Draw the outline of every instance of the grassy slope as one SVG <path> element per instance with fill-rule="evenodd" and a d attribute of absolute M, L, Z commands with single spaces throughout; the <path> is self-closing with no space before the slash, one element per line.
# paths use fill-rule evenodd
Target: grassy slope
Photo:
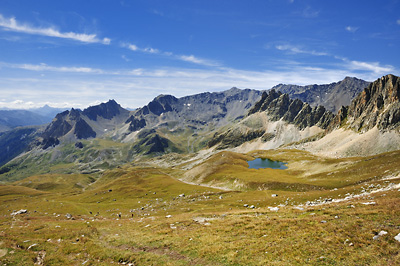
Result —
<path fill-rule="evenodd" d="M 182 183 L 175 178 L 183 178 L 183 171 L 178 169 L 144 168 L 127 165 L 108 171 L 93 183 L 89 175 L 50 175 L 34 176 L 6 186 L 0 186 L 0 257 L 0 261 L 9 265 L 29 265 L 43 258 L 46 265 L 101 265 L 132 263 L 136 265 L 379 265 L 396 265 L 400 263 L 398 252 L 400 245 L 394 238 L 400 231 L 400 213 L 399 190 L 390 190 L 348 199 L 342 202 L 311 206 L 302 206 L 302 210 L 294 207 L 307 201 L 331 198 L 339 198 L 400 182 L 399 151 L 366 158 L 332 159 L 319 158 L 301 151 L 287 150 L 283 151 L 259 151 L 246 155 L 224 152 L 213 157 L 199 169 L 212 168 L 211 175 L 205 175 L 204 179 L 234 177 L 250 183 L 261 178 L 264 183 L 285 183 L 296 184 L 291 187 L 277 186 L 270 190 L 259 190 L 249 186 L 241 191 L 226 191 Z M 269 158 L 288 162 L 289 172 L 246 169 L 245 160 L 253 156 Z M 28 213 L 10 217 L 11 211 L 28 208 Z M 389 233 L 373 241 L 373 236 L 383 229 Z M 279 212 L 270 211 L 270 206 L 279 206 Z M 302 193 L 305 184 L 319 186 L 309 187 Z M 69 212 L 75 219 L 66 218 Z M 253 210 L 243 204 L 254 205 Z M 368 205 L 362 204 L 368 202 L 376 203 Z M 279 197 L 272 197 L 275 192 Z"/>

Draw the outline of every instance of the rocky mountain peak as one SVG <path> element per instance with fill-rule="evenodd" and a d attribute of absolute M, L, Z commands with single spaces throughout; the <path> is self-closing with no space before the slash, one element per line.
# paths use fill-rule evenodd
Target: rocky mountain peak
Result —
<path fill-rule="evenodd" d="M 124 109 L 114 100 L 109 100 L 108 102 L 104 103 L 102 103 L 99 105 L 89 107 L 84 110 L 83 113 L 85 115 L 90 119 L 94 121 L 96 121 L 98 116 L 107 119 L 111 119 L 116 116 L 122 113 L 128 113 L 129 111 Z"/>
<path fill-rule="evenodd" d="M 396 128 L 400 126 L 400 78 L 391 74 L 382 77 L 369 85 L 355 98 L 349 107 L 347 119 L 348 126 L 354 130 L 364 132 L 376 126 L 381 130 L 392 129 Z"/>
<path fill-rule="evenodd" d="M 172 106 L 179 101 L 178 100 L 177 98 L 171 95 L 165 95 L 161 94 L 155 98 L 147 105 L 138 110 L 137 114 L 142 115 L 147 115 L 151 113 L 156 115 L 158 116 L 162 114 L 163 113 L 169 112 L 173 110 Z"/>

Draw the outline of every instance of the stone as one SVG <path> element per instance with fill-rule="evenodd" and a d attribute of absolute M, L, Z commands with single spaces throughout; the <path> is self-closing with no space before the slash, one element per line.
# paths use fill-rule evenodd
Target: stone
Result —
<path fill-rule="evenodd" d="M 387 232 L 383 230 L 379 232 L 378 235 L 381 236 L 388 234 L 388 232 Z"/>
<path fill-rule="evenodd" d="M 275 212 L 279 211 L 279 208 L 277 207 L 269 207 L 267 208 L 271 211 L 275 211 Z"/>
<path fill-rule="evenodd" d="M 24 214 L 28 212 L 26 209 L 21 209 L 21 210 L 11 213 L 12 217 L 13 216 L 21 214 Z"/>
<path fill-rule="evenodd" d="M 393 238 L 396 240 L 400 242 L 400 233 L 398 234 Z"/>

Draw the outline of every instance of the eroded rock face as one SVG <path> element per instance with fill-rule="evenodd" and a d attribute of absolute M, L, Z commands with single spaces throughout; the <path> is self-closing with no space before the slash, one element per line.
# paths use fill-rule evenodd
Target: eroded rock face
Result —
<path fill-rule="evenodd" d="M 376 126 L 382 131 L 395 129 L 400 126 L 400 78 L 393 75 L 388 75 L 379 79 L 372 83 L 366 88 L 356 97 L 348 108 L 347 115 L 347 121 L 346 125 L 350 128 L 356 131 L 365 132 Z"/>
<path fill-rule="evenodd" d="M 265 111 L 273 122 L 281 119 L 289 123 L 293 124 L 302 129 L 316 125 L 324 129 L 326 129 L 335 116 L 329 111 L 328 111 L 322 106 L 311 107 L 308 103 L 304 103 L 298 99 L 290 99 L 288 94 L 283 94 L 271 89 L 271 91 L 263 93 L 262 98 L 249 112 L 249 114 Z"/>

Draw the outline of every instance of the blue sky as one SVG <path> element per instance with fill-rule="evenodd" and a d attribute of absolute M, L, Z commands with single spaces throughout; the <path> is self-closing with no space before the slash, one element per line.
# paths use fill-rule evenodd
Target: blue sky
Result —
<path fill-rule="evenodd" d="M 133 108 L 143 106 L 159 94 L 171 94 L 178 97 L 208 91 L 222 91 L 233 87 L 257 89 L 268 89 L 279 83 L 300 84 L 324 84 L 339 81 L 349 75 L 371 81 L 389 73 L 400 75 L 400 0 L 371 1 L 339 0 L 175 0 L 67 0 L 1 0 L 0 7 L 0 108 L 26 108 L 42 106 L 46 104 L 56 107 L 84 107 L 113 99 L 125 107 Z"/>

